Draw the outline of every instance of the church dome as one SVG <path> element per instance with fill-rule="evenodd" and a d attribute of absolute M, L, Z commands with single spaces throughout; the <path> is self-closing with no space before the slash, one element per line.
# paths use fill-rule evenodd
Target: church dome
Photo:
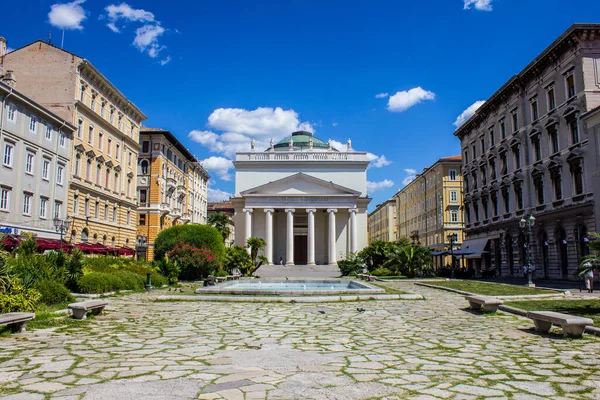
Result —
<path fill-rule="evenodd" d="M 289 143 L 293 138 L 293 144 L 294 150 L 309 150 L 309 141 L 312 137 L 313 145 L 313 149 L 323 149 L 327 150 L 329 147 L 327 143 L 320 139 L 313 136 L 312 132 L 302 131 L 297 131 L 292 133 L 292 135 L 283 139 L 273 146 L 276 148 L 274 149 L 285 150 L 289 149 Z"/>

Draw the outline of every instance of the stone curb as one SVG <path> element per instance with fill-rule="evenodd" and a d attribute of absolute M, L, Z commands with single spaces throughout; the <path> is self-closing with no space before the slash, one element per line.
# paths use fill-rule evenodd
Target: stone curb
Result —
<path fill-rule="evenodd" d="M 499 299 L 506 300 L 532 299 L 551 298 L 561 298 L 565 297 L 566 293 L 561 293 L 559 294 L 551 294 L 529 295 L 518 295 L 496 296 L 488 296 L 491 297 L 495 297 Z M 478 295 L 473 293 L 472 293 L 450 288 L 439 286 L 431 285 L 419 282 L 415 282 L 414 284 L 435 289 L 445 290 L 451 292 L 463 295 Z"/>
<path fill-rule="evenodd" d="M 251 302 L 288 303 L 292 302 L 301 303 L 326 303 L 337 302 L 360 301 L 402 300 L 423 300 L 424 296 L 417 294 L 402 294 L 380 295 L 375 294 L 371 295 L 347 296 L 305 296 L 301 297 L 257 296 L 203 296 L 199 295 L 191 296 L 177 296 L 179 295 L 170 296 L 166 295 L 158 296 L 151 300 L 158 301 L 170 300 L 183 301 L 198 301 L 221 302 Z"/>
<path fill-rule="evenodd" d="M 527 317 L 527 311 L 513 307 L 508 306 L 504 305 L 500 305 L 499 310 L 509 313 L 524 317 Z M 415 284 L 421 286 L 427 287 L 435 289 L 439 289 L 448 291 L 463 295 L 474 295 L 474 294 L 449 288 L 431 285 L 416 282 Z M 600 328 L 595 327 L 591 326 L 585 326 L 585 333 L 586 333 L 600 337 Z M 548 295 L 537 295 L 537 298 L 546 298 L 550 296 Z M 535 294 L 534 296 L 528 296 L 525 298 L 536 298 Z M 517 298 L 511 298 L 508 296 L 511 300 L 517 300 Z M 557 297 L 554 295 L 550 295 L 551 297 Z M 502 297 L 498 297 L 496 298 L 502 299 Z"/>

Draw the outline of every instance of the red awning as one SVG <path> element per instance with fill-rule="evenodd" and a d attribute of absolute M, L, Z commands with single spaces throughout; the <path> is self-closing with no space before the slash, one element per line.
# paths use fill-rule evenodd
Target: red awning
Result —
<path fill-rule="evenodd" d="M 118 254 L 120 255 L 129 256 L 133 256 L 136 254 L 135 250 L 127 247 L 122 247 L 118 249 Z"/>
<path fill-rule="evenodd" d="M 108 252 L 108 250 L 106 247 L 99 244 L 83 243 L 79 243 L 75 245 L 76 248 L 84 252 L 91 254 L 104 254 Z"/>
<path fill-rule="evenodd" d="M 5 235 L 0 242 L 0 246 L 10 251 L 12 251 L 21 241 L 20 239 L 12 235 Z"/>
<path fill-rule="evenodd" d="M 36 244 L 39 250 L 43 251 L 48 250 L 57 250 L 61 249 L 61 241 L 56 239 L 52 239 L 36 238 Z M 65 251 L 71 247 L 69 243 L 64 240 L 62 242 L 62 247 Z"/>

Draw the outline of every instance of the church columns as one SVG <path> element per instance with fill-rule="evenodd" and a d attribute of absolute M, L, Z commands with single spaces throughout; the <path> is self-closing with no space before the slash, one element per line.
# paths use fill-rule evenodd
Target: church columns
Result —
<path fill-rule="evenodd" d="M 246 245 L 249 238 L 251 237 L 252 233 L 252 215 L 253 209 L 251 208 L 244 208 L 243 211 L 246 215 L 245 216 L 245 239 L 244 246 Z M 250 253 L 250 248 L 247 248 L 248 253 Z"/>
<path fill-rule="evenodd" d="M 273 239 L 273 215 L 274 209 L 264 209 L 265 214 L 266 212 L 265 235 L 266 246 L 265 249 L 265 255 L 268 261 L 268 265 L 273 265 L 273 250 L 274 246 Z"/>
<path fill-rule="evenodd" d="M 287 230 L 286 241 L 287 239 L 286 248 L 286 266 L 294 266 L 294 215 L 295 209 L 284 209 L 287 214 Z"/>
<path fill-rule="evenodd" d="M 357 249 L 357 228 L 356 213 L 359 211 L 355 208 L 348 210 L 350 214 L 350 253 L 356 253 Z"/>
<path fill-rule="evenodd" d="M 306 209 L 308 216 L 308 234 L 307 239 L 308 243 L 307 254 L 307 265 L 315 265 L 315 215 L 316 209 Z"/>
<path fill-rule="evenodd" d="M 337 265 L 336 254 L 336 227 L 335 214 L 337 211 L 337 209 L 326 209 L 329 214 L 329 234 L 328 240 L 329 244 L 328 249 L 328 265 Z"/>

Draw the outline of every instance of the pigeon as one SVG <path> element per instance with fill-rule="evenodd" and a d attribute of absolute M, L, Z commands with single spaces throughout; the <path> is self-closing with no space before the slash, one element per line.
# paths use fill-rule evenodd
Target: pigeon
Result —
<path fill-rule="evenodd" d="M 322 314 L 326 314 L 326 311 L 322 310 L 318 310 L 319 313 Z"/>
<path fill-rule="evenodd" d="M 357 311 L 362 313 L 363 312 L 367 311 L 363 308 L 359 308 L 361 307 L 357 308 Z"/>

